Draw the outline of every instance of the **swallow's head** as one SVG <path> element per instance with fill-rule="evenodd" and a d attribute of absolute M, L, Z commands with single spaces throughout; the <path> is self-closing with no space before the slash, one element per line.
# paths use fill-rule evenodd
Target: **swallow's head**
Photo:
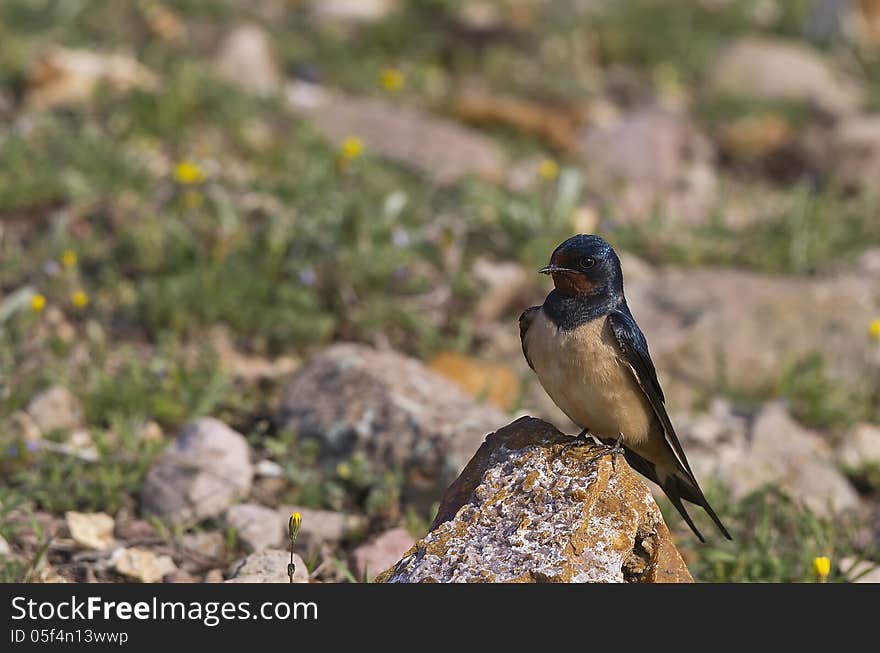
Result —
<path fill-rule="evenodd" d="M 570 238 L 558 246 L 551 256 L 550 264 L 538 271 L 552 276 L 557 291 L 568 296 L 592 296 L 622 293 L 623 289 L 622 273 L 619 258 L 609 243 L 595 235 L 580 234 Z"/>

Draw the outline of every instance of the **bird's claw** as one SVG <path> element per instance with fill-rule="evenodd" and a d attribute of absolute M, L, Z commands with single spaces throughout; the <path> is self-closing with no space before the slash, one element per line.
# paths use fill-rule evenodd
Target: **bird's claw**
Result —
<path fill-rule="evenodd" d="M 563 446 L 557 458 L 563 456 L 571 449 L 575 447 L 587 445 L 593 443 L 593 440 L 589 430 L 585 428 L 577 436 L 571 436 L 571 440 Z"/>
<path fill-rule="evenodd" d="M 603 443 L 597 444 L 603 450 L 596 455 L 590 458 L 589 462 L 594 462 L 606 455 L 612 455 L 612 466 L 616 472 L 616 460 L 618 455 L 624 452 L 622 444 L 623 436 L 622 432 L 619 432 L 617 439 L 613 445 Z"/>

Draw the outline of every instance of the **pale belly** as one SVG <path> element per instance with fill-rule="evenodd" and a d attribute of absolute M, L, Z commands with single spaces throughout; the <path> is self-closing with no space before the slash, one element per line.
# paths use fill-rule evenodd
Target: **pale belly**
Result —
<path fill-rule="evenodd" d="M 540 311 L 535 317 L 526 335 L 526 346 L 540 383 L 559 408 L 574 422 L 603 440 L 614 440 L 622 432 L 624 444 L 637 448 L 647 442 L 651 430 L 657 427 L 655 416 L 630 367 L 619 358 L 616 341 L 604 316 L 570 331 L 557 331 L 557 327 Z"/>

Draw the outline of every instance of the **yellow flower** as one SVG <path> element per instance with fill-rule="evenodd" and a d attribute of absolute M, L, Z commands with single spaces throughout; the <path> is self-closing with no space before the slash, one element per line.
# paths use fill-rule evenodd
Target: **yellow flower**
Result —
<path fill-rule="evenodd" d="M 61 257 L 61 262 L 64 267 L 71 268 L 77 266 L 78 258 L 76 252 L 69 249 L 64 251 Z"/>
<path fill-rule="evenodd" d="M 44 308 L 46 303 L 46 299 L 44 295 L 37 293 L 32 296 L 31 301 L 31 306 L 32 310 L 36 313 L 40 313 Z"/>
<path fill-rule="evenodd" d="M 339 477 L 343 479 L 347 479 L 351 476 L 352 472 L 351 466 L 346 462 L 337 463 L 336 472 Z"/>
<path fill-rule="evenodd" d="M 869 329 L 869 333 L 872 338 L 876 340 L 880 341 L 880 318 L 876 318 L 870 322 Z"/>
<path fill-rule="evenodd" d="M 396 92 L 403 86 L 405 79 L 403 73 L 399 70 L 395 68 L 385 68 L 380 75 L 380 81 L 383 88 L 387 91 L 392 92 Z"/>
<path fill-rule="evenodd" d="M 201 168 L 195 163 L 188 161 L 182 161 L 175 166 L 174 175 L 174 179 L 179 183 L 185 185 L 193 185 L 201 183 L 205 180 L 205 175 Z"/>
<path fill-rule="evenodd" d="M 814 572 L 820 581 L 825 581 L 830 572 L 830 559 L 824 555 L 813 559 L 812 565 Z"/>
<path fill-rule="evenodd" d="M 340 151 L 340 156 L 343 160 L 350 161 L 360 156 L 363 152 L 363 142 L 358 137 L 348 137 L 343 142 Z"/>
<path fill-rule="evenodd" d="M 89 303 L 89 299 L 88 294 L 82 290 L 78 290 L 71 294 L 71 300 L 74 306 L 78 308 L 84 308 Z"/>
<path fill-rule="evenodd" d="M 302 519 L 300 512 L 294 512 L 291 516 L 289 520 L 289 538 L 292 544 L 296 540 L 301 524 Z"/>
<path fill-rule="evenodd" d="M 542 178 L 549 180 L 555 179 L 558 175 L 559 171 L 559 166 L 553 159 L 547 158 L 542 160 L 539 166 L 539 173 Z"/>

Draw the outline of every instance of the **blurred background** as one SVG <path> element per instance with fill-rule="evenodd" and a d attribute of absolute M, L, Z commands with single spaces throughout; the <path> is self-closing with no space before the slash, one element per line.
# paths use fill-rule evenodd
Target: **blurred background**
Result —
<path fill-rule="evenodd" d="M 599 233 L 621 251 L 630 305 L 647 335 L 673 417 L 697 474 L 736 540 L 700 546 L 668 504 L 659 501 L 690 569 L 700 581 L 876 580 L 880 524 L 880 3 L 874 0 L 254 0 L 1 0 L 0 16 L 0 579 L 10 581 L 222 581 L 232 561 L 253 550 L 284 548 L 283 529 L 292 508 L 303 511 L 303 533 L 297 547 L 314 580 L 361 581 L 389 566 L 428 528 L 441 492 L 489 432 L 525 413 L 543 417 L 570 434 L 576 432 L 538 386 L 521 355 L 516 317 L 550 290 L 538 270 L 558 243 L 574 233 Z M 192 473 L 175 466 L 174 452 L 192 462 Z"/>

